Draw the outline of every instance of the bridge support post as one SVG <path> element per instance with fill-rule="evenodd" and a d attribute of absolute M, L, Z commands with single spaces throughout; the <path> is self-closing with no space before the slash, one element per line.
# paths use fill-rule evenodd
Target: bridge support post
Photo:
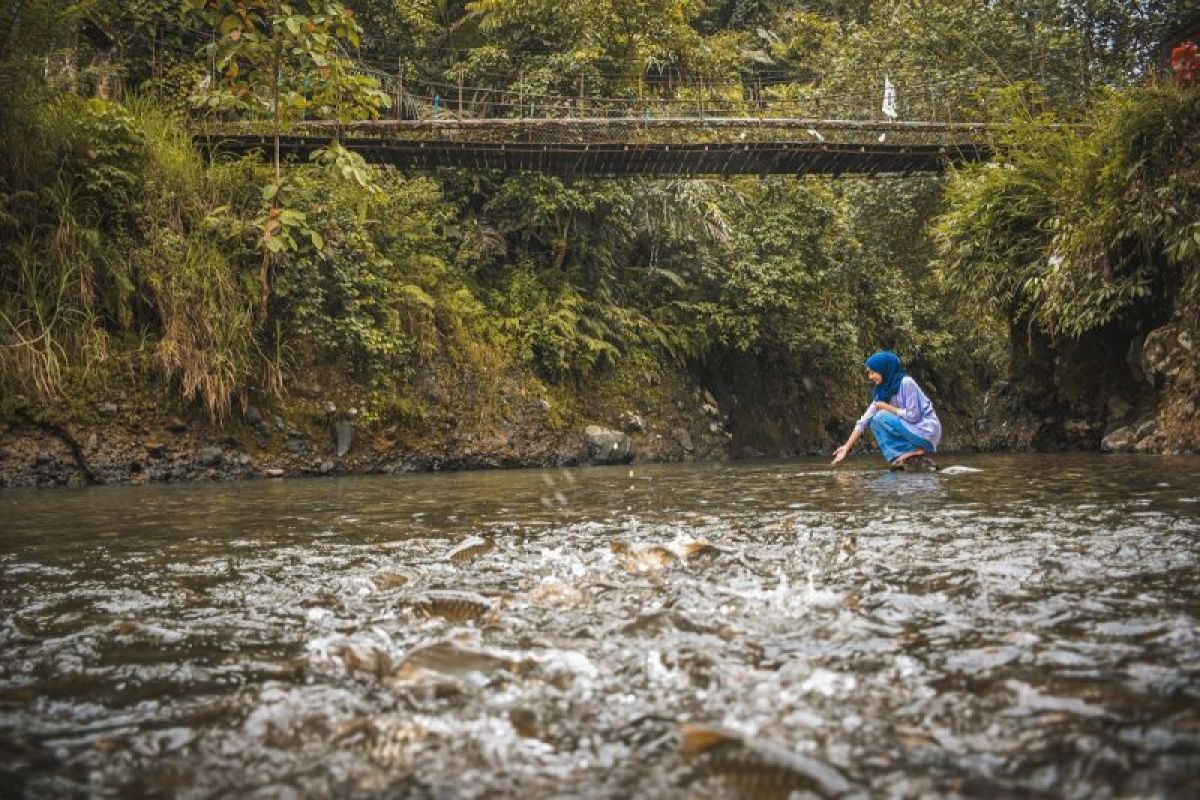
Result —
<path fill-rule="evenodd" d="M 397 62 L 397 84 L 395 101 L 396 109 L 396 119 L 401 121 L 404 117 L 403 110 L 404 88 L 404 66 L 402 57 L 398 57 Z"/>

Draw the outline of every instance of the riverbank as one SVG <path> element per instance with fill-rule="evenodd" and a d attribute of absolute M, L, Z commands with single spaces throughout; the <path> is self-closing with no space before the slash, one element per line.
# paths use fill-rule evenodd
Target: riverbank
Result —
<path fill-rule="evenodd" d="M 244 479 L 630 463 L 678 463 L 827 454 L 843 440 L 862 409 L 862 397 L 852 389 L 809 380 L 796 382 L 799 399 L 783 394 L 756 394 L 747 387 L 717 386 L 711 391 L 682 371 L 658 370 L 639 375 L 618 370 L 574 387 L 545 384 L 528 375 L 512 374 L 483 393 L 469 390 L 474 381 L 433 373 L 414 383 L 407 417 L 366 420 L 355 401 L 356 386 L 342 381 L 296 380 L 281 399 L 246 403 L 222 420 L 213 420 L 199 407 L 170 400 L 174 395 L 150 383 L 128 384 L 71 407 L 16 405 L 0 423 L 0 486 L 11 487 L 240 480 Z M 997 449 L 974 418 L 947 402 L 939 405 L 946 430 L 944 448 L 956 450 Z"/>

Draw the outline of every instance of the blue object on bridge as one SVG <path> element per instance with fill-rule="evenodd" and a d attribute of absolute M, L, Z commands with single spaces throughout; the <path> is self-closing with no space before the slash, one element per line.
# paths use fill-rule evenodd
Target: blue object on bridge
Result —
<path fill-rule="evenodd" d="M 434 118 L 438 118 L 440 110 L 440 95 L 435 94 L 434 99 Z"/>

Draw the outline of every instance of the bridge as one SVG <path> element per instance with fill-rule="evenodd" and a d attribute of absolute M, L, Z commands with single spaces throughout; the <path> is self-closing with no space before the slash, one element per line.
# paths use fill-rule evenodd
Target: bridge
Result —
<path fill-rule="evenodd" d="M 496 119 L 378 122 L 354 124 L 312 123 L 280 137 L 280 152 L 304 159 L 336 138 L 343 146 L 362 155 L 367 161 L 418 170 L 445 168 L 547 173 L 563 176 L 770 175 L 905 175 L 938 173 L 948 165 L 987 159 L 991 153 L 985 126 L 926 123 L 854 123 L 847 121 L 719 118 L 704 120 L 664 120 L 676 134 L 673 141 L 648 141 L 641 120 L 579 119 L 547 126 L 546 121 Z M 275 138 L 269 133 L 226 128 L 199 133 L 198 141 L 218 151 L 242 153 L 258 150 L 270 154 Z M 837 136 L 838 131 L 857 135 Z"/>
<path fill-rule="evenodd" d="M 513 96 L 494 88 L 466 90 L 460 84 L 455 100 L 445 101 L 439 91 L 453 95 L 454 88 L 439 83 L 420 89 L 380 74 L 381 83 L 394 93 L 397 119 L 350 122 L 308 120 L 289 125 L 279 142 L 281 154 L 303 158 L 335 139 L 367 160 L 411 170 L 450 168 L 544 173 L 562 176 L 897 175 L 935 174 L 952 165 L 990 158 L 994 126 L 976 122 L 899 120 L 894 118 L 826 118 L 804 113 L 822 109 L 785 98 L 769 100 L 760 92 L 748 99 L 740 86 L 723 92 L 719 86 L 671 87 L 671 97 L 619 97 Z M 274 152 L 275 137 L 261 122 L 206 127 L 196 132 L 197 142 L 217 152 Z M 936 106 L 927 104 L 920 111 L 937 111 Z"/>

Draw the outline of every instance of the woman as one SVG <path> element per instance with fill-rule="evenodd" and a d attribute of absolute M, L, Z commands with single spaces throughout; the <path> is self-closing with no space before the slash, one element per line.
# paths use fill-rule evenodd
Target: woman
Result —
<path fill-rule="evenodd" d="M 868 424 L 886 460 L 896 469 L 916 468 L 936 469 L 936 465 L 925 455 L 934 453 L 941 437 L 942 428 L 931 402 L 912 377 L 906 374 L 898 357 L 890 351 L 881 351 L 870 356 L 865 363 L 870 381 L 875 384 L 873 400 L 845 443 L 834 452 L 833 465 L 839 464 L 851 452 Z"/>

